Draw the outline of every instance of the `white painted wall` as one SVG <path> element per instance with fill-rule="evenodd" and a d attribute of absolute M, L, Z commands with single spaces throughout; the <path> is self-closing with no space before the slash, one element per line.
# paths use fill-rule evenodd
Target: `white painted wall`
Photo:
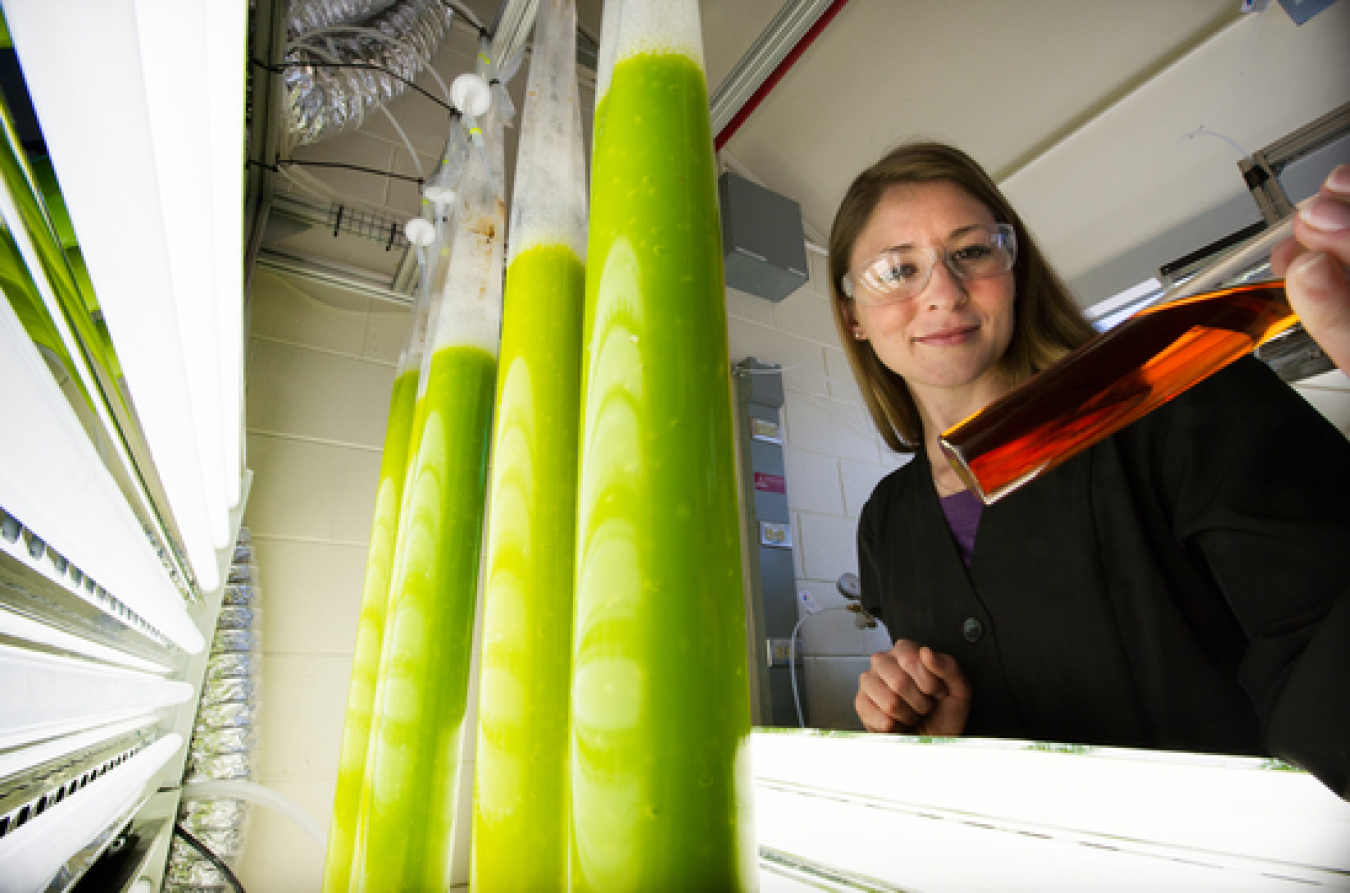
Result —
<path fill-rule="evenodd" d="M 407 310 L 335 289 L 325 289 L 261 269 L 255 274 L 247 375 L 247 460 L 255 475 L 245 522 L 251 528 L 262 583 L 263 647 L 260 782 L 294 800 L 327 831 L 329 821 L 374 500 L 395 363 L 408 326 Z M 274 813 L 255 808 L 239 878 L 250 893 L 301 893 L 320 890 L 323 854 L 292 822 Z"/>

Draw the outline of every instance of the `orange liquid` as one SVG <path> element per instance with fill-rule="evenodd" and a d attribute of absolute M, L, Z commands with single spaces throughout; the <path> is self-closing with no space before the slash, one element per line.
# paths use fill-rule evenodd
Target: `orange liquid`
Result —
<path fill-rule="evenodd" d="M 943 433 L 940 447 L 965 481 L 987 504 L 1104 439 L 1298 322 L 1285 297 L 1282 281 L 1268 281 L 1196 295 L 1142 310 L 1114 329 L 1101 334 L 1015 390 Z"/>

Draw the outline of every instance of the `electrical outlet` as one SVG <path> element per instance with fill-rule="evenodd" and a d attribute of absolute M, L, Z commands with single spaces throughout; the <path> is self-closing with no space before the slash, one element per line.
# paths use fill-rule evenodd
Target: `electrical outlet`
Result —
<path fill-rule="evenodd" d="M 822 608 L 816 601 L 811 593 L 807 591 L 801 591 L 799 594 L 799 602 L 801 609 L 804 614 L 816 614 L 821 612 Z"/>
<path fill-rule="evenodd" d="M 769 668 L 787 666 L 794 655 L 790 638 L 769 638 L 768 645 L 767 659 Z M 802 656 L 799 648 L 795 656 L 797 665 L 802 665 Z"/>

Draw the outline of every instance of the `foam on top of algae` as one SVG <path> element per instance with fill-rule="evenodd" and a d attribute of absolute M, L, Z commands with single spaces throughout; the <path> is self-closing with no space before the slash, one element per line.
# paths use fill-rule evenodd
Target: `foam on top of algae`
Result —
<path fill-rule="evenodd" d="M 674 3 L 670 4 L 609 2 L 605 4 L 601 43 L 597 67 L 596 105 L 605 99 L 611 80 L 613 66 L 639 55 L 681 55 L 691 60 L 701 72 L 705 72 L 701 30 L 697 4 Z"/>

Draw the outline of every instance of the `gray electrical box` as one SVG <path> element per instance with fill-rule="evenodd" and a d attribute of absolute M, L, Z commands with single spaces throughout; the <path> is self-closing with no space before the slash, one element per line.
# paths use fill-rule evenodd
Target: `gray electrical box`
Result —
<path fill-rule="evenodd" d="M 809 277 L 800 206 L 794 201 L 730 172 L 724 172 L 718 180 L 726 285 L 777 303 L 807 283 Z"/>

